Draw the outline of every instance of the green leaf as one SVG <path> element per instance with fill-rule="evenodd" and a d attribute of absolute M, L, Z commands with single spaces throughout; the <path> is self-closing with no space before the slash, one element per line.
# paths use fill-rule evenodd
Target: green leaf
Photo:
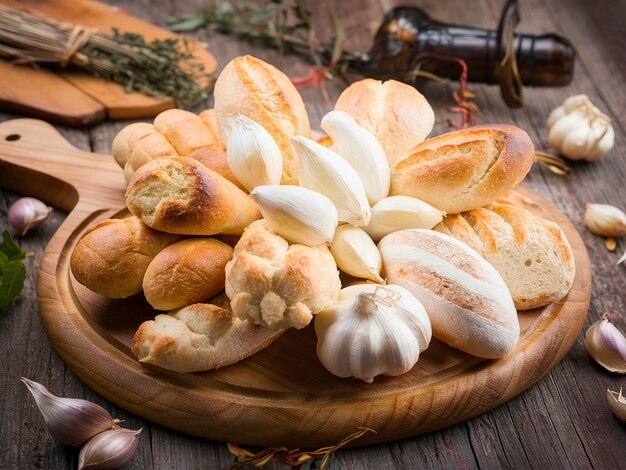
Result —
<path fill-rule="evenodd" d="M 23 286 L 26 272 L 24 265 L 24 260 L 27 256 L 25 251 L 12 241 L 8 232 L 5 230 L 2 236 L 2 243 L 0 243 L 0 310 L 4 310 L 21 291 Z"/>

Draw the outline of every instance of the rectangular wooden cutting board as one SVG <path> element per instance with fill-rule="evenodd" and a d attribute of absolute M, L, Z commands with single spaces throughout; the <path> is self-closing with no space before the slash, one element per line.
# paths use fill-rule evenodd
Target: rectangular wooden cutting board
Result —
<path fill-rule="evenodd" d="M 76 69 L 68 69 L 58 73 L 45 68 L 26 65 L 16 65 L 0 59 L 0 108 L 73 126 L 89 126 L 107 119 L 118 120 L 151 117 L 166 109 L 174 107 L 173 98 L 157 99 L 137 92 L 127 93 L 121 85 L 91 75 Z M 58 21 L 94 27 L 105 33 L 110 33 L 115 26 L 122 32 L 133 32 L 143 35 L 147 41 L 177 36 L 175 34 L 140 20 L 113 6 L 89 0 L 0 0 L 0 5 L 50 17 Z M 199 43 L 190 38 L 195 56 L 204 64 L 206 72 L 213 72 L 217 65 L 213 56 Z"/>

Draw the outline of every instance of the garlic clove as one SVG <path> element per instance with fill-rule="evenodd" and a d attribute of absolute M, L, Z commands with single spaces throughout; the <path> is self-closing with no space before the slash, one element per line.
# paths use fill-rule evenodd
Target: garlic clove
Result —
<path fill-rule="evenodd" d="M 95 435 L 102 432 L 115 427 L 117 423 L 105 409 L 94 403 L 85 400 L 79 399 L 57 397 L 50 392 L 41 384 L 22 377 L 22 382 L 27 386 L 44 418 L 49 431 L 55 440 L 62 444 L 79 447 Z"/>
<path fill-rule="evenodd" d="M 256 201 L 263 216 L 274 231 L 291 243 L 295 243 L 313 246 L 332 241 L 338 221 L 337 210 L 332 202 L 326 197 L 312 190 L 298 186 L 280 185 L 262 185 L 255 188 L 249 195 Z"/>
<path fill-rule="evenodd" d="M 53 210 L 40 200 L 30 197 L 24 197 L 15 201 L 10 207 L 8 213 L 8 222 L 10 227 L 22 237 L 29 231 L 42 225 Z"/>
<path fill-rule="evenodd" d="M 617 418 L 626 423 L 626 397 L 624 397 L 621 386 L 619 393 L 615 391 L 608 389 L 607 392 L 607 398 L 610 409 L 614 413 Z"/>
<path fill-rule="evenodd" d="M 368 201 L 371 205 L 388 196 L 390 185 L 390 170 L 388 160 L 381 145 L 374 135 L 362 127 L 347 113 L 340 111 L 331 111 L 322 118 L 321 127 L 331 137 L 333 144 L 333 150 L 347 161 L 355 170 L 359 176 L 364 186 Z"/>
<path fill-rule="evenodd" d="M 283 161 L 280 149 L 270 133 L 256 122 L 243 115 L 227 117 L 224 122 L 225 126 L 226 151 L 228 164 L 233 174 L 242 185 L 249 191 L 259 185 L 280 184 L 283 167 Z"/>
<path fill-rule="evenodd" d="M 596 142 L 590 149 L 586 158 L 587 161 L 596 161 L 600 159 L 610 151 L 614 147 L 615 141 L 615 131 L 611 125 L 606 126 L 606 120 L 604 123 L 596 121 L 593 121 L 592 126 L 596 131 Z"/>
<path fill-rule="evenodd" d="M 390 196 L 379 201 L 372 209 L 372 215 L 369 224 L 363 228 L 371 237 L 374 241 L 378 241 L 388 234 L 399 230 L 415 228 L 430 229 L 442 221 L 445 213 L 428 204 L 416 198 L 405 196 Z"/>
<path fill-rule="evenodd" d="M 298 136 L 293 136 L 288 139 L 298 157 L 299 179 L 300 186 L 313 190 L 328 197 L 336 207 L 340 221 L 347 222 L 357 226 L 365 225 L 370 221 L 371 211 L 362 181 L 352 166 L 344 159 L 331 150 L 306 137 Z"/>
<path fill-rule="evenodd" d="M 607 237 L 617 237 L 626 235 L 626 213 L 614 206 L 606 204 L 591 203 L 586 205 L 584 217 L 584 222 L 586 227 L 595 234 Z"/>
<path fill-rule="evenodd" d="M 379 251 L 375 244 L 366 232 L 359 228 L 349 224 L 345 224 L 337 227 L 331 246 L 331 252 L 339 268 L 346 273 L 356 277 L 366 279 L 380 283 L 385 282 L 380 275 L 382 267 L 382 259 Z"/>
<path fill-rule="evenodd" d="M 139 435 L 143 429 L 135 430 L 117 428 L 100 433 L 89 440 L 81 449 L 79 456 L 79 470 L 85 469 L 94 470 L 110 470 L 118 468 L 128 461 L 136 451 L 138 444 Z"/>
<path fill-rule="evenodd" d="M 588 330 L 585 337 L 585 343 L 590 354 L 596 362 L 609 371 L 623 374 L 626 373 L 626 339 L 622 333 L 609 321 L 605 314 L 601 319 L 593 324 Z"/>

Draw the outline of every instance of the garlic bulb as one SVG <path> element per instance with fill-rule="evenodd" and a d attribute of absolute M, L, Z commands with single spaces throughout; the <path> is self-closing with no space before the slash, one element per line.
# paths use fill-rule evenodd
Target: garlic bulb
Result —
<path fill-rule="evenodd" d="M 405 196 L 390 196 L 379 201 L 372 209 L 370 223 L 363 228 L 371 237 L 374 241 L 378 241 L 388 234 L 399 230 L 415 228 L 426 229 L 430 229 L 442 221 L 445 213 L 428 204 L 416 198 Z"/>
<path fill-rule="evenodd" d="M 338 221 L 337 211 L 333 203 L 326 197 L 312 190 L 298 186 L 280 185 L 264 185 L 255 187 L 250 195 L 256 202 L 263 216 L 273 230 L 291 243 L 295 243 L 313 246 L 328 242 L 332 240 Z"/>
<path fill-rule="evenodd" d="M 318 338 L 317 349 L 318 357 L 326 369 L 333 374 L 340 377 L 354 377 L 371 383 L 375 377 L 382 374 L 394 376 L 403 374 L 411 369 L 417 361 L 421 352 L 427 348 L 432 336 L 431 323 L 422 304 L 407 290 L 397 285 L 360 284 L 344 288 L 340 291 L 338 303 L 321 311 L 315 318 L 315 330 Z"/>
<path fill-rule="evenodd" d="M 617 418 L 626 423 L 626 398 L 623 394 L 621 387 L 619 392 L 611 390 L 607 390 L 607 398 L 610 408 Z"/>
<path fill-rule="evenodd" d="M 353 276 L 374 281 L 380 283 L 384 282 L 380 275 L 382 267 L 382 259 L 378 249 L 368 234 L 361 229 L 349 224 L 345 224 L 337 227 L 331 246 L 331 252 L 339 269 Z"/>
<path fill-rule="evenodd" d="M 548 119 L 549 138 L 550 144 L 565 156 L 573 160 L 581 160 L 594 161 L 600 159 L 614 147 L 615 133 L 610 118 L 595 107 L 586 95 L 575 95 L 566 99 L 562 105 L 553 110 Z"/>
<path fill-rule="evenodd" d="M 299 180 L 300 186 L 316 191 L 328 197 L 336 206 L 340 221 L 347 222 L 357 226 L 366 225 L 370 219 L 370 208 L 363 184 L 359 176 L 354 169 L 348 162 L 331 150 L 306 137 L 298 136 L 291 136 L 289 141 L 298 157 Z"/>
<path fill-rule="evenodd" d="M 70 446 L 79 447 L 95 435 L 116 426 L 117 420 L 113 420 L 110 414 L 102 407 L 86 400 L 78 399 L 57 397 L 50 392 L 41 384 L 22 377 L 22 382 L 27 386 L 44 418 L 47 427 L 50 433 L 57 442 Z"/>
<path fill-rule="evenodd" d="M 40 200 L 30 197 L 24 197 L 15 201 L 10 207 L 7 215 L 9 226 L 22 237 L 29 231 L 42 225 L 53 210 Z"/>
<path fill-rule="evenodd" d="M 626 235 L 626 214 L 616 207 L 605 204 L 597 204 L 587 204 L 584 217 L 584 223 L 589 230 L 598 235 L 609 237 L 614 237 Z"/>
<path fill-rule="evenodd" d="M 342 111 L 331 111 L 322 118 L 321 127 L 332 138 L 333 150 L 345 159 L 356 171 L 363 183 L 368 200 L 371 205 L 388 196 L 390 185 L 390 170 L 388 160 L 381 145 L 374 135 L 362 127 L 348 114 Z"/>
<path fill-rule="evenodd" d="M 249 191 L 259 185 L 280 184 L 283 166 L 282 156 L 279 147 L 267 130 L 254 121 L 243 115 L 238 115 L 225 118 L 225 137 L 227 141 L 226 151 L 228 164 L 233 174 L 242 185 Z"/>
<path fill-rule="evenodd" d="M 119 428 L 103 432 L 95 436 L 86 443 L 82 448 L 79 454 L 79 461 L 78 466 L 79 470 L 85 469 L 94 470 L 111 470 L 116 469 L 128 461 L 132 457 L 136 450 L 138 445 L 138 436 L 142 430 L 134 430 Z"/>
<path fill-rule="evenodd" d="M 588 351 L 596 362 L 609 371 L 623 374 L 626 373 L 626 338 L 613 324 L 609 322 L 605 314 L 601 319 L 593 324 L 586 333 L 585 340 Z"/>

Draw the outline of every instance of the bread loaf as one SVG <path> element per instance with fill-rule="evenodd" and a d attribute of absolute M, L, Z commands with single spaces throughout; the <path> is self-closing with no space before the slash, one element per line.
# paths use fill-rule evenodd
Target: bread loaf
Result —
<path fill-rule="evenodd" d="M 265 128 L 277 142 L 283 157 L 283 183 L 294 182 L 297 177 L 297 158 L 287 139 L 293 135 L 310 136 L 309 120 L 301 97 L 289 78 L 274 66 L 248 55 L 235 58 L 229 62 L 220 74 L 216 82 L 214 91 L 215 105 L 215 113 L 222 142 L 226 142 L 225 138 L 224 119 L 230 115 L 242 114 L 253 120 Z"/>
<path fill-rule="evenodd" d="M 275 329 L 292 327 L 303 328 L 311 321 L 313 315 L 335 302 L 341 287 L 337 266 L 326 245 L 313 246 L 291 245 L 271 229 L 265 220 L 253 222 L 245 231 L 234 251 L 233 259 L 226 265 L 226 293 L 231 300 L 232 311 L 238 318 Z"/>
<path fill-rule="evenodd" d="M 78 282 L 93 291 L 110 298 L 124 298 L 141 292 L 144 275 L 150 263 L 162 249 L 179 239 L 179 236 L 156 231 L 148 227 L 135 217 L 129 217 L 124 219 L 109 219 L 98 223 L 87 230 L 78 242 L 72 253 L 70 260 L 71 271 Z"/>
<path fill-rule="evenodd" d="M 128 209 L 150 227 L 166 232 L 190 235 L 241 234 L 246 226 L 260 217 L 260 212 L 252 199 L 233 184 L 217 173 L 207 168 L 196 160 L 186 157 L 157 158 L 143 166 L 135 173 L 128 186 L 126 193 L 126 201 Z"/>
<path fill-rule="evenodd" d="M 162 134 L 174 147 L 178 155 L 189 156 L 196 150 L 205 147 L 209 147 L 220 148 L 219 140 L 215 136 L 209 127 L 206 126 L 201 118 L 195 114 L 181 109 L 170 109 L 160 113 L 154 120 L 153 125 L 155 130 Z"/>
<path fill-rule="evenodd" d="M 434 123 L 434 114 L 432 108 L 422 94 L 412 86 L 393 80 L 383 82 L 371 79 L 363 79 L 352 84 L 342 92 L 337 101 L 334 109 L 348 113 L 363 127 L 376 136 L 384 150 L 391 166 L 398 161 L 416 144 L 424 140 L 432 130 Z"/>
<path fill-rule="evenodd" d="M 143 322 L 133 337 L 132 350 L 140 362 L 151 364 L 170 370 L 181 372 L 196 372 L 220 368 L 245 359 L 268 345 L 284 333 L 284 330 L 274 330 L 242 321 L 234 317 L 232 313 L 217 306 L 209 304 L 194 304 L 183 308 L 159 315 L 154 320 Z"/>
<path fill-rule="evenodd" d="M 431 230 L 411 229 L 398 231 L 384 237 L 379 244 L 383 265 L 383 276 L 391 284 L 399 285 L 407 289 L 424 305 L 432 323 L 433 335 L 454 347 L 476 356 L 487 358 L 501 358 L 513 351 L 519 336 L 519 326 L 516 311 L 510 294 L 502 278 L 488 262 L 472 249 L 452 237 Z"/>
<path fill-rule="evenodd" d="M 207 237 L 198 237 L 179 241 L 165 248 L 157 254 L 147 268 L 143 281 L 143 289 L 146 299 L 151 306 L 158 310 L 170 310 L 183 307 L 195 303 L 204 302 L 224 289 L 225 281 L 225 274 L 224 269 L 228 261 L 232 258 L 233 250 L 230 246 L 215 239 Z"/>
<path fill-rule="evenodd" d="M 221 140 L 218 127 L 214 109 L 206 109 L 198 115 L 205 125 L 209 130 L 213 136 L 213 140 L 218 143 L 218 148 L 225 150 L 225 146 Z"/>
<path fill-rule="evenodd" d="M 512 125 L 484 125 L 456 131 L 435 137 L 418 144 L 400 161 L 391 168 L 391 184 L 390 195 L 405 195 L 418 198 L 449 214 L 454 214 L 482 207 L 498 198 L 511 189 L 523 179 L 530 169 L 534 158 L 534 147 L 528 135 L 522 130 Z"/>
<path fill-rule="evenodd" d="M 564 233 L 555 223 L 536 216 L 518 205 L 523 199 L 510 193 L 497 201 L 482 208 L 447 217 L 433 229 L 451 236 L 474 249 L 493 265 L 503 278 L 511 293 L 516 309 L 523 310 L 541 307 L 564 297 L 571 288 L 575 273 L 573 254 Z"/>

